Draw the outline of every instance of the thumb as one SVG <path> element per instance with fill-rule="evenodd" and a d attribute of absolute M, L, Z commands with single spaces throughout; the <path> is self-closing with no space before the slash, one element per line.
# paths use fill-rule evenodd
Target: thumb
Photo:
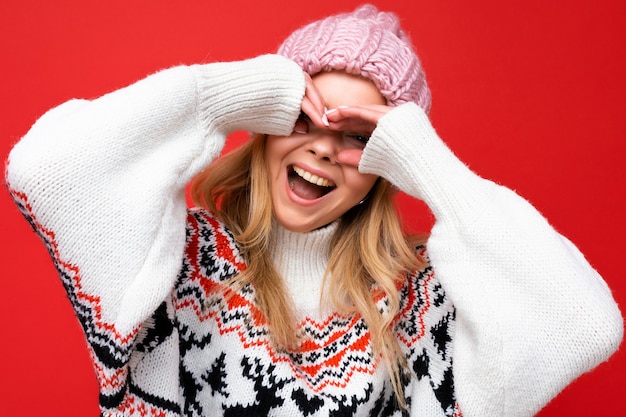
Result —
<path fill-rule="evenodd" d="M 340 151 L 337 155 L 337 161 L 340 163 L 353 166 L 358 168 L 363 151 L 358 149 L 348 149 Z"/>

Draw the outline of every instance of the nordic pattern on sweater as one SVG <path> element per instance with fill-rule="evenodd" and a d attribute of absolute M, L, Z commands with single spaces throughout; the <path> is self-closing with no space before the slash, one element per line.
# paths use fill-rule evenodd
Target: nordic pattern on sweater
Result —
<path fill-rule="evenodd" d="M 79 269 L 59 258 L 53 232 L 39 223 L 31 213 L 25 195 L 11 190 L 15 201 L 48 248 L 87 338 L 100 389 L 100 406 L 102 416 L 212 416 L 267 415 L 400 416 L 409 414 L 397 408 L 390 382 L 380 358 L 372 356 L 370 333 L 361 317 L 330 314 L 324 322 L 308 318 L 299 323 L 298 330 L 308 338 L 299 353 L 278 352 L 270 344 L 267 322 L 254 303 L 254 290 L 249 286 L 225 299 L 224 282 L 246 266 L 229 231 L 209 213 L 200 209 L 190 210 L 188 217 L 187 243 L 183 265 L 175 289 L 147 321 L 129 334 L 123 335 L 101 319 L 98 295 L 83 292 Z M 397 317 L 395 330 L 414 378 L 405 378 L 404 387 L 410 407 L 412 384 L 417 380 L 427 378 L 444 416 L 461 416 L 455 400 L 452 373 L 451 345 L 454 322 L 454 308 L 446 297 L 431 268 L 428 267 L 409 276 L 401 292 L 401 307 Z M 167 379 L 159 378 L 162 373 L 155 364 L 174 371 Z M 386 309 L 386 297 L 377 294 L 378 308 Z"/>

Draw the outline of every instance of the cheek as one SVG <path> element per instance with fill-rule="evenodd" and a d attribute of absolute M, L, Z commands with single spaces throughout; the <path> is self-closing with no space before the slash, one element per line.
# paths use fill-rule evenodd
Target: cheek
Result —
<path fill-rule="evenodd" d="M 272 161 L 276 162 L 281 161 L 289 154 L 301 147 L 305 139 L 303 135 L 299 135 L 286 136 L 268 136 L 266 140 L 265 149 L 265 158 L 268 162 Z"/>
<path fill-rule="evenodd" d="M 264 155 L 266 163 L 268 167 L 271 165 L 270 162 L 278 152 L 277 148 L 279 144 L 278 143 L 276 138 L 269 135 L 266 141 Z"/>
<path fill-rule="evenodd" d="M 264 153 L 265 160 L 266 170 L 272 179 L 274 178 L 277 171 L 279 167 L 281 161 L 284 157 L 287 152 L 284 148 L 285 148 L 285 140 L 281 141 L 281 138 L 272 137 L 270 136 L 267 140 L 265 148 L 265 155 Z"/>
<path fill-rule="evenodd" d="M 347 185 L 351 188 L 352 193 L 356 198 L 361 199 L 365 197 L 374 186 L 378 177 L 372 174 L 362 174 L 355 170 L 347 178 L 346 186 Z"/>

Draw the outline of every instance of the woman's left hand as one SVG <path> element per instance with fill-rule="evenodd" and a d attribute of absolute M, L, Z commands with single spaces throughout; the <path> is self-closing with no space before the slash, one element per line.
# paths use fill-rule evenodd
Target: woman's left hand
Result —
<path fill-rule="evenodd" d="M 392 107 L 381 105 L 364 105 L 360 106 L 342 106 L 325 111 L 325 116 L 329 123 L 329 129 L 339 131 L 373 132 L 380 118 L 393 108 Z M 363 151 L 358 149 L 342 150 L 337 156 L 338 161 L 341 163 L 358 167 Z"/>

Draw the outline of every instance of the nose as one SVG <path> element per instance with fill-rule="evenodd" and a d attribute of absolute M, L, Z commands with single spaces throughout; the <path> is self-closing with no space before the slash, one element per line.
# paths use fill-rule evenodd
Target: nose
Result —
<path fill-rule="evenodd" d="M 328 161 L 333 164 L 337 163 L 337 155 L 341 149 L 340 138 L 340 133 L 328 130 L 321 130 L 312 135 L 308 143 L 308 147 L 307 151 L 313 153 L 317 159 Z"/>

